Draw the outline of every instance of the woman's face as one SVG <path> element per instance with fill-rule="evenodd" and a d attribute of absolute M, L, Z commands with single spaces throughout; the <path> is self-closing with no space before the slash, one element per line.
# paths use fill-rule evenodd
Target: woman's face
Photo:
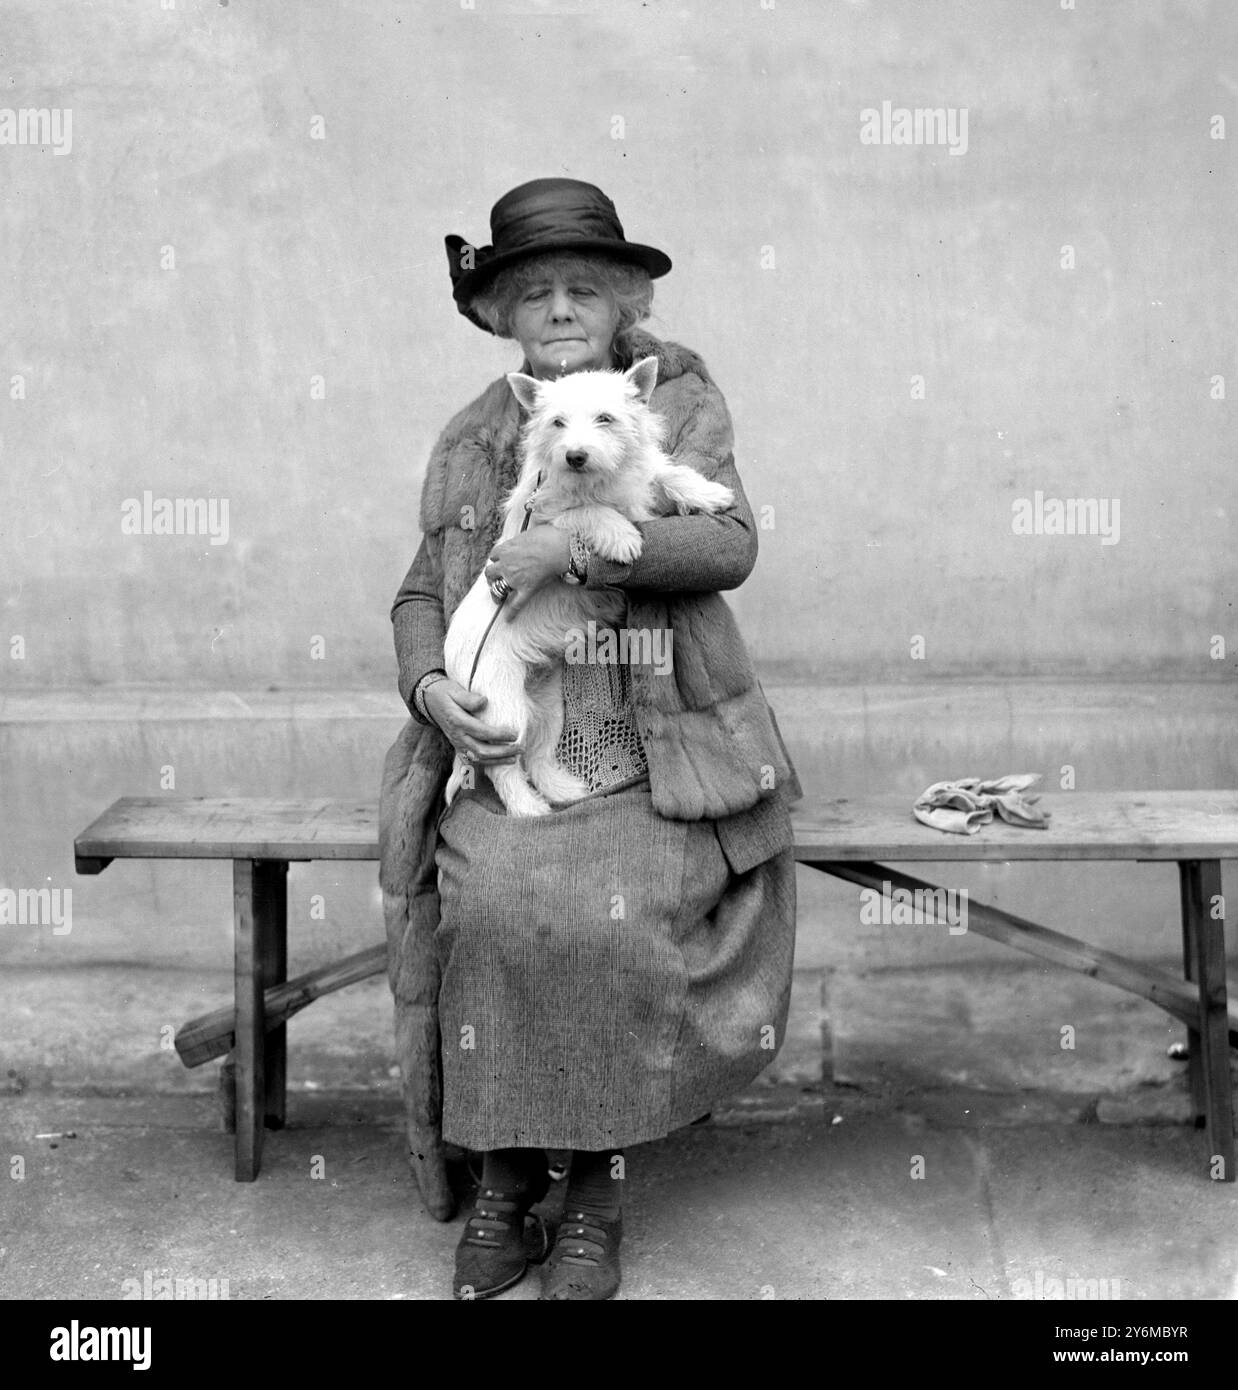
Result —
<path fill-rule="evenodd" d="M 617 307 L 601 276 L 587 271 L 574 271 L 566 276 L 552 265 L 522 292 L 512 315 L 512 329 L 526 356 L 534 377 L 551 378 L 576 371 L 612 368 L 613 362 L 611 350 L 618 319 Z"/>

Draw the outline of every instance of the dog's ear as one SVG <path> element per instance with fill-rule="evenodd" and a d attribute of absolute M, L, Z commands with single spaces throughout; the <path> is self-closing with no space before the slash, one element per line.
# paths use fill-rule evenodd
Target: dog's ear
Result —
<path fill-rule="evenodd" d="M 634 364 L 625 374 L 625 379 L 635 387 L 637 398 L 644 404 L 648 404 L 657 380 L 658 360 L 656 356 L 649 356 Z"/>
<path fill-rule="evenodd" d="M 508 373 L 506 378 L 516 398 L 526 411 L 532 413 L 536 407 L 541 388 L 541 384 L 536 378 L 519 372 Z"/>

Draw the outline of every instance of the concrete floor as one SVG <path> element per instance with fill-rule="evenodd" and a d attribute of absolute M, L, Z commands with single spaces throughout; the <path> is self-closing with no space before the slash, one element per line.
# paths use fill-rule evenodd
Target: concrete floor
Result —
<path fill-rule="evenodd" d="M 1217 1299 L 1235 1296 L 1234 1188 L 1206 1182 L 1195 1133 L 1177 1128 L 1038 1122 L 1005 1126 L 886 1108 L 853 1094 L 818 1098 L 775 1119 L 748 1120 L 737 1111 L 634 1152 L 629 1166 L 622 1299 L 1012 1299 L 1022 1280 L 1104 1279 L 1121 1298 Z M 148 1096 L 131 1099 L 21 1099 L 9 1108 L 29 1153 L 26 1180 L 8 1186 L 3 1282 L 8 1298 L 120 1298 L 128 1278 L 215 1280 L 231 1299 L 445 1299 L 461 1222 L 435 1223 L 421 1211 L 402 1162 L 397 1107 L 387 1098 L 342 1096 L 298 1098 L 293 1127 L 269 1139 L 263 1173 L 254 1185 L 232 1182 L 229 1137 L 211 1131 L 211 1106 L 200 1098 Z M 33 1142 L 29 1135 L 49 1122 L 77 1137 Z M 536 1298 L 535 1274 L 504 1298 Z M 914 1155 L 924 1158 L 924 1178 L 910 1178 Z"/>
<path fill-rule="evenodd" d="M 1204 1135 L 1186 1123 L 1185 1068 L 1165 1055 L 1179 1031 L 1154 1008 L 1092 982 L 999 954 L 955 967 L 874 970 L 859 954 L 840 967 L 799 969 L 789 1039 L 773 1067 L 705 1123 L 630 1152 L 621 1299 L 1012 1299 L 1074 1279 L 1123 1299 L 1228 1299 L 1238 1296 L 1238 1186 L 1208 1181 Z M 445 1299 L 461 1220 L 441 1225 L 423 1213 L 403 1161 L 399 1107 L 386 1039 L 391 1015 L 382 980 L 320 1000 L 290 1024 L 290 1127 L 268 1136 L 262 1175 L 253 1185 L 232 1181 L 231 1138 L 219 1130 L 214 1064 L 189 1072 L 161 1045 L 162 1029 L 228 999 L 228 978 L 114 965 L 76 971 L 11 968 L 0 981 L 5 1100 L 0 1131 L 11 1178 L 0 1185 L 0 1293 L 7 1298 L 116 1298 L 148 1279 L 204 1280 L 231 1299 Z M 537 1272 L 503 1298 L 537 1298 Z M 1075 1028 L 1073 1050 L 1061 1047 L 1063 1026 Z"/>

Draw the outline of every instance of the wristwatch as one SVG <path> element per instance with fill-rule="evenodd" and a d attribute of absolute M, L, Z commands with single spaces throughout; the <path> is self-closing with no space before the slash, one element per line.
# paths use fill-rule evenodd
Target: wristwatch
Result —
<path fill-rule="evenodd" d="M 587 568 L 590 550 L 582 535 L 576 531 L 569 534 L 569 569 L 560 576 L 564 582 L 571 585 L 583 585 L 587 578 Z"/>

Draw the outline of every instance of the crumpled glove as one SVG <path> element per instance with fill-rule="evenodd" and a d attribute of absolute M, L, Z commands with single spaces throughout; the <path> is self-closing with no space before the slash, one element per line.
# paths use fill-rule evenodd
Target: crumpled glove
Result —
<path fill-rule="evenodd" d="M 995 812 L 1008 823 L 1029 828 L 1047 829 L 1051 813 L 1036 806 L 1040 796 L 1024 796 L 1023 792 L 1041 781 L 1041 774 L 1013 774 L 990 780 L 966 778 L 936 783 L 925 790 L 914 804 L 913 813 L 918 820 L 929 827 L 950 833 L 973 834 L 992 821 Z"/>

